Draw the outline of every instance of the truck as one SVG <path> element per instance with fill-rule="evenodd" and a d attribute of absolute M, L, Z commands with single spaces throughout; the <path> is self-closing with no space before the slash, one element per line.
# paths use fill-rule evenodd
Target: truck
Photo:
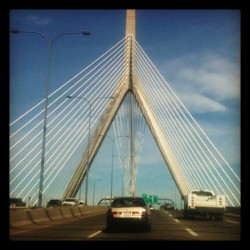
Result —
<path fill-rule="evenodd" d="M 72 197 L 73 198 L 67 198 L 62 202 L 62 206 L 74 206 L 78 205 L 78 203 L 77 199 Z"/>
<path fill-rule="evenodd" d="M 226 209 L 225 199 L 225 195 L 215 195 L 212 191 L 208 190 L 192 190 L 190 193 L 185 196 L 184 197 L 184 209 L 183 214 L 185 218 L 189 218 L 191 216 L 199 215 L 205 217 L 207 217 L 212 220 L 223 220 L 223 216 Z"/>

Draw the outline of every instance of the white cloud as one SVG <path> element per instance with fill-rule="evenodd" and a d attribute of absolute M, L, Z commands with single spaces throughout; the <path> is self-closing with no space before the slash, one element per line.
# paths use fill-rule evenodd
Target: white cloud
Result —
<path fill-rule="evenodd" d="M 236 63 L 232 63 L 227 59 L 217 55 L 206 53 L 205 55 L 193 54 L 167 61 L 164 65 L 164 70 L 163 71 L 167 73 L 166 79 L 171 79 L 171 85 L 186 105 L 194 111 L 199 113 L 225 111 L 226 107 L 221 102 L 230 99 L 240 99 L 240 65 Z"/>
<path fill-rule="evenodd" d="M 212 123 L 207 121 L 205 122 L 200 122 L 200 124 L 207 135 L 210 137 L 218 138 L 219 140 L 225 138 L 236 138 L 240 139 L 240 127 L 236 126 L 232 123 L 233 124 L 226 123 L 216 124 L 216 127 L 214 123 Z M 233 143 L 233 140 L 230 142 Z"/>
<path fill-rule="evenodd" d="M 26 21 L 31 22 L 31 23 L 36 25 L 43 26 L 48 25 L 51 21 L 51 19 L 47 17 L 41 17 L 37 15 L 30 15 L 26 17 Z"/>
<path fill-rule="evenodd" d="M 185 88 L 186 84 L 181 88 L 181 84 L 178 82 L 173 83 L 170 83 L 171 87 L 176 87 L 177 86 L 179 87 L 174 90 L 177 95 L 179 99 L 184 105 L 191 113 L 199 113 L 201 114 L 209 112 L 224 112 L 228 110 L 226 106 L 221 103 L 214 98 L 212 98 L 201 93 L 192 85 L 193 86 L 189 88 Z M 157 104 L 160 106 L 169 105 L 168 95 L 162 94 L 162 89 L 158 87 L 154 86 L 154 88 L 159 94 L 157 97 Z"/>
<path fill-rule="evenodd" d="M 240 94 L 240 81 L 238 72 L 231 71 L 225 72 L 218 70 L 209 70 L 205 68 L 200 68 L 196 69 L 190 68 L 183 68 L 180 73 L 179 77 L 186 81 L 188 80 L 197 87 L 197 90 L 201 93 L 212 96 L 218 100 L 222 100 L 232 98 L 239 98 Z"/>
<path fill-rule="evenodd" d="M 235 124 L 224 123 L 222 124 L 216 124 L 209 122 L 200 122 L 201 127 L 217 148 L 219 151 L 226 159 L 229 164 L 239 164 L 241 160 L 240 151 L 241 151 L 240 146 L 240 140 L 241 131 L 239 126 L 235 126 Z"/>
<path fill-rule="evenodd" d="M 226 106 L 225 106 L 214 100 L 203 95 L 192 93 L 182 93 L 180 94 L 179 95 L 180 99 L 188 110 L 195 113 L 217 112 L 223 112 L 227 110 Z"/>

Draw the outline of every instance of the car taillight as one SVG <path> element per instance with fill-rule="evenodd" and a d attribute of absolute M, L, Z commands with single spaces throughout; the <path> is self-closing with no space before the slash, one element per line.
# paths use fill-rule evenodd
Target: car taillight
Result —
<path fill-rule="evenodd" d="M 194 196 L 191 196 L 191 206 L 194 206 Z"/>
<path fill-rule="evenodd" d="M 148 215 L 148 211 L 146 210 L 144 211 L 142 211 L 142 215 L 147 216 Z"/>
<path fill-rule="evenodd" d="M 108 209 L 107 214 L 107 216 L 113 216 L 112 211 L 111 209 Z"/>
<path fill-rule="evenodd" d="M 113 209 L 109 209 L 107 212 L 107 216 L 113 217 L 113 216 L 118 214 L 122 214 L 122 212 L 114 211 L 111 210 Z"/>
<path fill-rule="evenodd" d="M 222 198 L 220 196 L 219 201 L 219 205 L 222 205 Z"/>

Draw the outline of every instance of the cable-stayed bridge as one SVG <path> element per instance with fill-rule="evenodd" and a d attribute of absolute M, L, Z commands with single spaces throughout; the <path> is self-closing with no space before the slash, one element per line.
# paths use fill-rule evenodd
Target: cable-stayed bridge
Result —
<path fill-rule="evenodd" d="M 138 167 L 140 163 L 140 153 L 143 146 L 143 140 L 146 124 L 149 128 L 181 194 L 185 195 L 192 189 L 210 189 L 217 193 L 225 194 L 227 205 L 240 206 L 240 178 L 234 171 L 207 136 L 148 57 L 136 40 L 135 25 L 135 12 L 131 10 L 127 12 L 126 36 L 109 50 L 76 75 L 63 84 L 55 91 L 24 114 L 10 124 L 10 197 L 31 197 L 31 203 L 35 204 L 39 201 L 39 197 L 49 197 L 52 192 L 55 197 L 62 198 L 76 196 L 83 181 L 87 176 L 92 163 L 109 129 L 113 129 L 115 136 L 114 144 L 117 149 L 123 172 L 124 195 L 136 195 L 136 176 Z M 44 114 L 45 104 L 47 109 L 46 123 L 44 128 Z M 41 164 L 41 157 L 44 153 L 44 162 Z M 45 141 L 45 148 L 44 152 L 42 146 Z M 43 179 L 41 184 L 41 170 Z M 38 196 L 41 191 L 43 196 Z M 40 167 L 44 163 L 44 169 Z"/>

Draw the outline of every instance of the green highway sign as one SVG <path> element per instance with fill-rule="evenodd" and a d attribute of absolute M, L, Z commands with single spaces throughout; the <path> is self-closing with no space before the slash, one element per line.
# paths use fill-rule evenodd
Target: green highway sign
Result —
<path fill-rule="evenodd" d="M 142 194 L 142 198 L 144 199 L 146 203 L 158 203 L 158 196 L 154 195 L 152 195 Z"/>

